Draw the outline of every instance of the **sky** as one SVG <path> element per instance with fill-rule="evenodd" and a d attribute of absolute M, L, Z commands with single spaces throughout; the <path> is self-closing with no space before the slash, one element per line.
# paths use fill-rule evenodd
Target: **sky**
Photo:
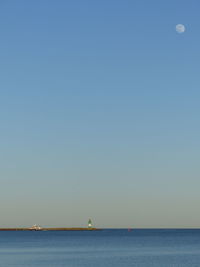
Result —
<path fill-rule="evenodd" d="M 154 0 L 84 0 L 37 0 L 33 1 L 21 0 L 0 0 L 0 7 L 0 186 L 0 227 L 19 227 L 37 224 L 44 226 L 86 226 L 90 217 L 96 227 L 170 228 L 189 227 L 200 227 L 199 202 L 200 173 L 199 168 L 200 146 L 199 100 L 200 94 L 200 25 L 199 14 L 200 4 L 198 0 L 170 0 L 166 1 Z M 187 30 L 181 34 L 175 31 L 178 23 L 184 24 Z"/>

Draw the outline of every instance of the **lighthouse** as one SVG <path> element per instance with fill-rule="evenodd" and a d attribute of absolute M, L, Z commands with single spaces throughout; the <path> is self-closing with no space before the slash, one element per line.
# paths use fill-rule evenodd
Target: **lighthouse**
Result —
<path fill-rule="evenodd" d="M 92 229 L 93 227 L 91 219 L 89 219 L 88 224 L 88 229 Z"/>

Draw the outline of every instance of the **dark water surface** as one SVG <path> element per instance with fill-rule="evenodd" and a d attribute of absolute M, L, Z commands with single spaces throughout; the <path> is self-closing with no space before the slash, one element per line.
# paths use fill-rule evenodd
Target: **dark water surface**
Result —
<path fill-rule="evenodd" d="M 47 267 L 56 267 L 64 266 L 75 267 L 79 266 L 84 267 L 101 267 L 112 266 L 116 267 L 123 266 L 129 267 L 130 266 L 152 266 L 156 267 L 175 266 L 181 267 L 188 266 L 200 266 L 200 230 L 133 230 L 129 233 L 128 230 L 112 230 L 109 229 L 100 231 L 85 231 L 81 232 L 65 231 L 60 232 L 56 231 L 16 232 L 0 232 L 0 266 L 5 267 L 9 266 L 28 267 L 36 266 Z"/>

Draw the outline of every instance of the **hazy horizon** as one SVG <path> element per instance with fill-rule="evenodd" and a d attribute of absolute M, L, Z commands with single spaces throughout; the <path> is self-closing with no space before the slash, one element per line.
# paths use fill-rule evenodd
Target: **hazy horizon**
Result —
<path fill-rule="evenodd" d="M 199 77 L 200 59 L 199 13 L 200 3 L 194 0 L 188 1 L 171 0 L 167 1 L 122 0 L 98 1 L 86 0 L 64 1 L 46 0 L 40 1 L 10 0 L 0 2 L 0 69 L 1 73 L 0 90 L 1 137 L 0 142 L 0 179 L 1 183 L 0 196 L 0 227 L 41 225 L 46 226 L 86 226 L 90 217 L 96 227 L 118 228 L 122 227 L 149 228 L 200 228 L 200 216 L 198 208 L 200 202 L 199 185 L 200 128 L 199 119 L 200 75 Z M 176 31 L 176 24 L 183 24 L 186 30 L 182 34 Z"/>

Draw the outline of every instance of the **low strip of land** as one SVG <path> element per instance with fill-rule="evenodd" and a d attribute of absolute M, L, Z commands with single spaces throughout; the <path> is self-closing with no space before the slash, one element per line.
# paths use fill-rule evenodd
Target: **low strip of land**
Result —
<path fill-rule="evenodd" d="M 92 231 L 99 230 L 101 229 L 93 228 L 66 228 L 62 227 L 64 228 L 43 228 L 39 229 L 23 228 L 0 228 L 0 231 Z"/>

